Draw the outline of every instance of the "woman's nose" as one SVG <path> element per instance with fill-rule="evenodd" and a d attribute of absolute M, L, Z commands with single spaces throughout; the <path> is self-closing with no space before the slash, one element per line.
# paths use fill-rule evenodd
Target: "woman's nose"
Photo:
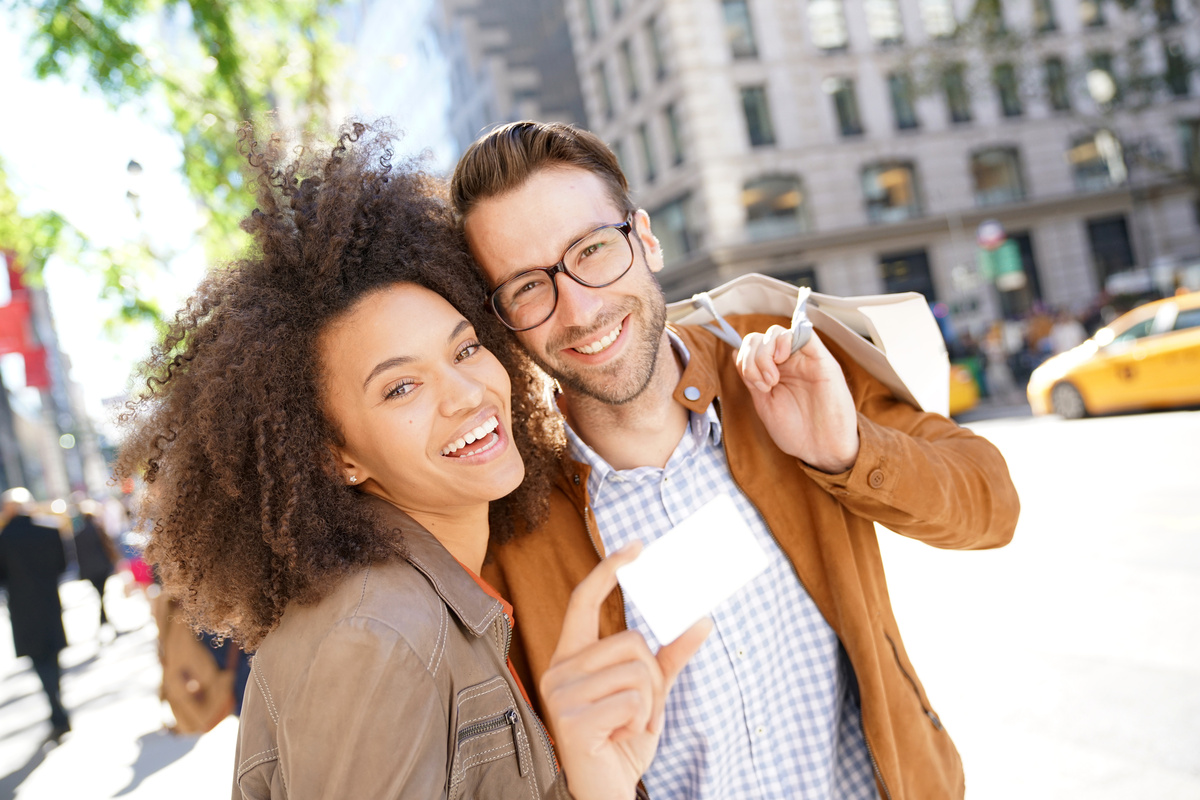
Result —
<path fill-rule="evenodd" d="M 452 416 L 466 410 L 473 410 L 482 404 L 486 388 L 483 382 L 473 375 L 470 370 L 458 369 L 451 369 L 443 383 L 442 411 L 445 416 Z"/>

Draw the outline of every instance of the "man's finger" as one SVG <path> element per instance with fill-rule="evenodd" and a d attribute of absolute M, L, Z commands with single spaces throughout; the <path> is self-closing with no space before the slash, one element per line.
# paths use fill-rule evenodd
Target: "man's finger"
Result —
<path fill-rule="evenodd" d="M 599 639 L 599 614 L 603 602 L 617 585 L 616 569 L 631 562 L 641 553 L 642 544 L 635 541 L 601 561 L 575 588 L 568 603 L 558 645 L 551 661 L 552 665 L 562 659 L 574 655 Z"/>
<path fill-rule="evenodd" d="M 650 725 L 651 732 L 657 733 L 662 730 L 665 712 L 665 700 L 679 674 L 699 649 L 713 629 L 713 620 L 709 617 L 705 617 L 698 621 L 672 642 L 660 648 L 656 657 L 663 674 L 664 684 L 659 703 Z"/>

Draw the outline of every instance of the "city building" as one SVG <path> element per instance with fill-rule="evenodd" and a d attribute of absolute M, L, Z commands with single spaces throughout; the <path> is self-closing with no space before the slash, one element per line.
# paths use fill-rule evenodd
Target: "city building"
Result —
<path fill-rule="evenodd" d="M 670 299 L 685 297 L 747 271 L 759 271 L 839 295 L 915 290 L 945 305 L 957 327 L 978 334 L 995 318 L 1027 313 L 1036 303 L 1082 311 L 1104 290 L 1136 292 L 1200 280 L 1195 264 L 1200 264 L 1200 77 L 1191 67 L 1200 54 L 1200 21 L 1193 3 L 1152 0 L 1133 11 L 1099 0 L 564 0 L 590 127 L 614 148 L 665 249 L 667 264 L 659 278 Z M 1015 258 L 995 272 L 980 255 L 979 229 L 994 233 L 998 224 Z"/>

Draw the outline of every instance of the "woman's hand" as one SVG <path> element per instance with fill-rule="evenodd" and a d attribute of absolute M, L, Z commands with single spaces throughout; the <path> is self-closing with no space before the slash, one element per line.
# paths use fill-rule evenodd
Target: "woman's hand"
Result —
<path fill-rule="evenodd" d="M 663 726 L 666 697 L 680 671 L 704 641 L 713 626 L 707 617 L 653 655 L 641 634 L 629 630 L 600 640 L 598 633 L 600 606 L 616 585 L 616 569 L 634 560 L 642 548 L 637 542 L 604 559 L 576 588 L 569 601 L 559 642 L 539 688 L 572 796 L 578 799 L 633 797 L 637 784 L 653 758 Z"/>

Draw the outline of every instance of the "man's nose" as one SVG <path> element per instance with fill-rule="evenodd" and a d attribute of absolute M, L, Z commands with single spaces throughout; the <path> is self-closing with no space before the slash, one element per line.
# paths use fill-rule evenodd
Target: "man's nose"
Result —
<path fill-rule="evenodd" d="M 557 283 L 558 298 L 554 315 L 560 325 L 575 327 L 588 327 L 602 311 L 603 303 L 599 290 L 584 286 L 565 273 L 554 276 Z"/>

